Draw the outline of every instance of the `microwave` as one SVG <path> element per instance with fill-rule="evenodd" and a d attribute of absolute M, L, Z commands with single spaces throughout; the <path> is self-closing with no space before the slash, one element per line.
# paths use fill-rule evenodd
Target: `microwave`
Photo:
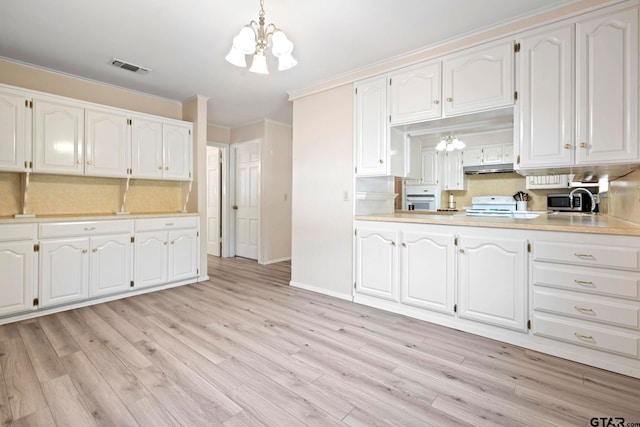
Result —
<path fill-rule="evenodd" d="M 547 194 L 547 210 L 558 211 L 583 212 L 591 212 L 591 198 L 585 193 L 575 193 L 571 204 L 570 202 L 568 193 L 560 193 L 558 194 Z"/>

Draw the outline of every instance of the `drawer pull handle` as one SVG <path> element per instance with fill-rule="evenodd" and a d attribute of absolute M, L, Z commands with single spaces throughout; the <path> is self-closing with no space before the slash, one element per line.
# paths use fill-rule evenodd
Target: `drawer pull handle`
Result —
<path fill-rule="evenodd" d="M 576 284 L 588 287 L 594 287 L 592 281 L 584 281 L 575 279 L 574 281 Z"/>
<path fill-rule="evenodd" d="M 576 332 L 573 334 L 578 338 L 582 340 L 585 340 L 594 341 L 592 336 L 580 334 Z"/>
<path fill-rule="evenodd" d="M 574 253 L 575 256 L 580 258 L 587 259 L 595 259 L 595 257 L 593 255 L 589 254 L 578 253 Z"/>
<path fill-rule="evenodd" d="M 95 227 L 85 227 L 84 230 L 86 231 L 90 231 L 95 230 Z"/>
<path fill-rule="evenodd" d="M 172 226 L 175 224 L 171 222 L 172 223 L 165 223 L 166 226 Z"/>
<path fill-rule="evenodd" d="M 594 310 L 590 308 L 586 308 L 578 306 L 574 306 L 575 309 L 580 312 L 595 314 Z"/>

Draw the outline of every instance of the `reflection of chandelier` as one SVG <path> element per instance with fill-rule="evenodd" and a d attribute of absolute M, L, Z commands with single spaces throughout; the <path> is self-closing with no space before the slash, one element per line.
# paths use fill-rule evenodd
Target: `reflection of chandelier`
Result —
<path fill-rule="evenodd" d="M 448 151 L 461 150 L 465 148 L 465 144 L 455 136 L 449 135 L 441 138 L 440 142 L 436 145 L 435 149 L 438 151 Z"/>
<path fill-rule="evenodd" d="M 252 20 L 249 24 L 243 27 L 239 33 L 233 40 L 232 48 L 225 59 L 232 64 L 241 67 L 246 67 L 245 55 L 253 55 L 253 60 L 252 65 L 249 71 L 261 74 L 269 74 L 266 59 L 264 52 L 269 47 L 271 42 L 272 54 L 278 58 L 279 62 L 278 71 L 287 70 L 295 66 L 298 62 L 292 57 L 293 43 L 286 36 L 283 31 L 279 29 L 272 23 L 265 26 L 264 0 L 260 0 L 260 9 L 258 22 Z"/>

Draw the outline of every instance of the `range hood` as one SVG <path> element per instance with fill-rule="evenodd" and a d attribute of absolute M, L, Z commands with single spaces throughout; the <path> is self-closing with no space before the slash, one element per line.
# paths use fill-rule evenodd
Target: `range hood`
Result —
<path fill-rule="evenodd" d="M 513 163 L 504 163 L 500 164 L 479 165 L 475 166 L 464 166 L 463 168 L 464 174 L 471 175 L 483 174 L 494 173 L 503 173 L 514 172 Z"/>

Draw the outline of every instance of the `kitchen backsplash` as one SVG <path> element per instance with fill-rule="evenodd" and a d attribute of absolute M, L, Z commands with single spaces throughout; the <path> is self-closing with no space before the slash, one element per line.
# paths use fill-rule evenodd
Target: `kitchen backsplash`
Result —
<path fill-rule="evenodd" d="M 549 193 L 565 193 L 569 191 L 568 189 L 552 189 L 526 190 L 526 178 L 514 173 L 499 173 L 495 174 L 465 175 L 467 191 L 442 191 L 441 198 L 442 208 L 446 208 L 447 203 L 449 199 L 449 193 L 453 193 L 457 209 L 461 210 L 465 207 L 471 207 L 472 203 L 472 197 L 477 196 L 510 196 L 515 194 L 520 191 L 528 193 L 530 197 L 528 205 L 528 210 L 539 211 L 546 211 L 546 195 Z"/>

